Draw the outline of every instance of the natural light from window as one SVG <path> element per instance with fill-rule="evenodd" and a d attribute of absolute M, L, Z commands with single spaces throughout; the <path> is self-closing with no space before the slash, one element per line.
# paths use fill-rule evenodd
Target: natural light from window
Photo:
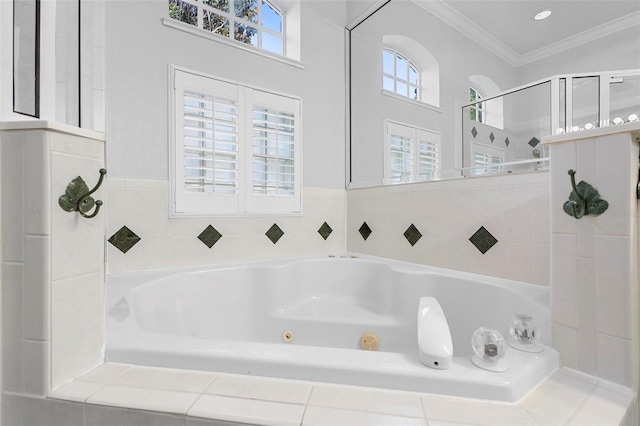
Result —
<path fill-rule="evenodd" d="M 403 55 L 391 49 L 383 49 L 383 89 L 414 100 L 420 100 L 420 74 L 418 68 L 408 59 Z"/>
<path fill-rule="evenodd" d="M 220 35 L 248 45 L 279 55 L 285 56 L 284 14 L 267 0 L 169 0 L 169 17 L 176 20 L 196 27 L 208 32 Z"/>

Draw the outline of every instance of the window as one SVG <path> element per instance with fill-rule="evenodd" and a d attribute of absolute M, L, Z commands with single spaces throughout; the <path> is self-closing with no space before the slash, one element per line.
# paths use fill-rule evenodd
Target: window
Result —
<path fill-rule="evenodd" d="M 383 89 L 415 100 L 420 100 L 420 74 L 418 68 L 409 60 L 404 56 L 390 49 L 383 49 Z"/>
<path fill-rule="evenodd" d="M 386 126 L 386 175 L 385 180 L 387 184 L 395 184 L 430 180 L 438 177 L 440 168 L 440 134 L 432 131 L 421 129 L 387 121 Z"/>
<path fill-rule="evenodd" d="M 172 142 L 173 167 L 172 186 L 174 191 L 172 213 L 178 215 L 292 213 L 301 212 L 301 175 L 300 100 L 294 98 L 264 91 L 181 70 L 174 69 L 173 73 L 174 83 L 173 97 L 174 127 Z"/>
<path fill-rule="evenodd" d="M 470 108 L 470 120 L 485 123 L 486 121 L 486 117 L 485 102 L 479 102 Z M 483 98 L 479 91 L 473 87 L 470 87 L 470 101 L 473 102 L 479 100 Z"/>
<path fill-rule="evenodd" d="M 473 147 L 474 157 L 475 175 L 498 173 L 502 172 L 502 167 L 501 165 L 504 161 L 504 151 L 490 146 L 474 143 Z"/>
<path fill-rule="evenodd" d="M 268 1 L 264 0 L 169 0 L 169 17 L 176 20 L 192 25 L 208 32 L 214 33 L 279 55 L 285 55 L 284 14 Z"/>

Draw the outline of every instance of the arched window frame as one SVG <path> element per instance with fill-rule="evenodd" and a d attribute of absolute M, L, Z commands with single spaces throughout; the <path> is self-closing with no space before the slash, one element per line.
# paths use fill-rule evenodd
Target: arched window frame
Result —
<path fill-rule="evenodd" d="M 194 26 L 206 33 L 213 34 L 280 56 L 287 56 L 286 14 L 271 1 L 267 0 L 248 0 L 255 2 L 255 14 L 251 16 L 236 16 L 235 8 L 247 0 L 206 0 L 202 1 L 192 0 L 168 0 L 169 12 L 169 18 Z M 276 15 L 280 17 L 280 31 L 265 25 L 265 7 Z M 221 19 L 222 23 L 215 28 L 211 28 L 213 18 Z M 243 36 L 249 27 L 256 33 L 249 37 Z M 268 47 L 273 43 L 279 44 L 279 48 Z"/>
<path fill-rule="evenodd" d="M 477 122 L 484 123 L 486 122 L 486 113 L 485 106 L 484 102 L 478 102 L 470 108 L 470 119 Z M 483 99 L 484 97 L 479 90 L 472 86 L 470 86 L 470 102 L 479 101 Z"/>
<path fill-rule="evenodd" d="M 421 100 L 422 89 L 421 82 L 421 71 L 408 56 L 393 49 L 387 48 L 383 48 L 383 89 L 387 90 L 394 93 L 417 101 Z M 392 73 L 385 72 L 389 67 L 388 61 L 392 61 Z M 398 66 L 403 62 L 407 63 L 405 67 Z"/>

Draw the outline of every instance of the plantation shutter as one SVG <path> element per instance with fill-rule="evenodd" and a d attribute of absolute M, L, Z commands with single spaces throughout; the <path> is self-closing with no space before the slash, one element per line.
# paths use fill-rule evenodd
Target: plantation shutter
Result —
<path fill-rule="evenodd" d="M 183 207 L 183 211 L 198 213 L 210 212 L 212 208 L 222 212 L 233 212 L 238 211 L 240 178 L 239 171 L 240 139 L 242 122 L 238 104 L 238 87 L 232 84 L 183 72 L 175 72 L 176 98 L 176 204 Z"/>
<path fill-rule="evenodd" d="M 418 151 L 418 173 L 417 180 L 423 181 L 439 177 L 440 165 L 440 134 L 423 130 L 417 129 L 417 138 L 419 142 Z"/>
<path fill-rule="evenodd" d="M 195 215 L 261 213 L 296 213 L 301 211 L 301 174 L 300 100 L 251 88 L 180 70 L 175 70 L 173 99 L 174 113 L 174 135 L 172 139 L 172 162 L 173 213 Z"/>
<path fill-rule="evenodd" d="M 392 184 L 412 182 L 428 180 L 438 177 L 440 166 L 440 134 L 434 132 L 387 121 L 386 126 L 387 132 L 386 139 L 385 172 L 385 183 Z"/>

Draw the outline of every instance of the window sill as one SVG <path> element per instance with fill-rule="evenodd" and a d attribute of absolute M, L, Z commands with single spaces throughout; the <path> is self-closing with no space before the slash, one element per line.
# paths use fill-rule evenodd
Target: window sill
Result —
<path fill-rule="evenodd" d="M 382 89 L 382 94 L 389 97 L 422 107 L 430 110 L 436 112 L 441 113 L 442 109 L 434 105 L 408 98 L 409 97 L 402 96 L 388 90 Z"/>
<path fill-rule="evenodd" d="M 170 18 L 163 18 L 162 21 L 163 25 L 175 29 L 213 41 L 231 47 L 246 51 L 266 58 L 292 66 L 300 69 L 304 69 L 304 64 L 297 60 L 286 57 L 273 54 L 262 50 L 227 38 L 213 33 L 209 33 L 204 30 L 192 26 L 175 20 Z"/>

